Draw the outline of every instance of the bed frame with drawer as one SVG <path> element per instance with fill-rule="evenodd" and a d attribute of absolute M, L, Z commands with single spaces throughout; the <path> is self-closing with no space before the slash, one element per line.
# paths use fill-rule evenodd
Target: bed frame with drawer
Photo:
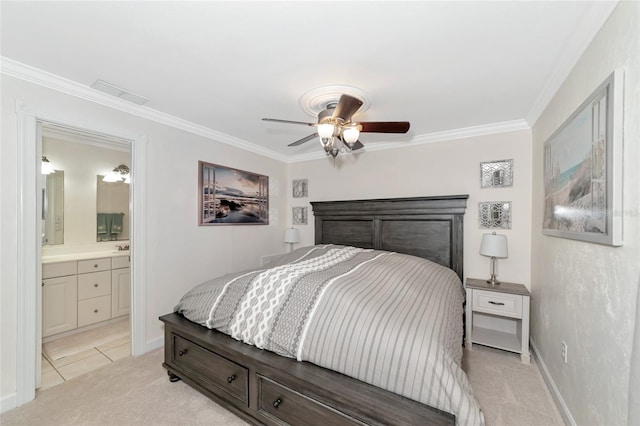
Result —
<path fill-rule="evenodd" d="M 252 424 L 283 425 L 454 425 L 456 420 L 453 415 L 313 364 L 282 357 L 240 342 L 215 330 L 211 330 L 194 323 L 175 313 L 160 317 L 165 326 L 165 359 L 163 364 L 172 381 L 183 381 Z M 455 196 L 425 197 L 348 201 L 312 202 L 315 219 L 315 244 L 338 244 L 400 252 L 423 257 L 453 269 L 462 280 L 463 256 L 463 219 L 468 195 Z"/>

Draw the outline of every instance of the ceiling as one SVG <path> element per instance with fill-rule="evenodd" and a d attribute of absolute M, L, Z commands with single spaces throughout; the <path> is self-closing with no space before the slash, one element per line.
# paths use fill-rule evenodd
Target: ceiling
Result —
<path fill-rule="evenodd" d="M 447 139 L 448 135 L 461 135 L 530 127 L 573 65 L 615 6 L 615 2 L 515 2 L 362 1 L 352 2 L 251 2 L 237 1 L 167 2 L 27 2 L 1 1 L 1 50 L 4 74 L 26 78 L 25 65 L 77 83 L 76 90 L 95 91 L 89 87 L 99 78 L 150 100 L 140 107 L 115 98 L 113 105 L 123 105 L 135 113 L 181 123 L 188 128 L 209 129 L 217 139 L 291 162 L 324 155 L 319 144 L 310 142 L 294 148 L 286 145 L 313 132 L 309 127 L 263 122 L 262 117 L 312 122 L 316 119 L 304 111 L 300 100 L 307 92 L 329 85 L 351 86 L 365 94 L 369 107 L 353 116 L 360 121 L 411 121 L 411 129 L 407 135 L 364 134 L 360 138 L 368 150 Z"/>

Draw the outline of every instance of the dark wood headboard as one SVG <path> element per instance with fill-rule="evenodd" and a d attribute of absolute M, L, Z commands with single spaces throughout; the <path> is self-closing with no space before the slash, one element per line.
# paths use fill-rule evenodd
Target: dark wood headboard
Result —
<path fill-rule="evenodd" d="M 465 212 L 468 195 L 339 201 L 311 202 L 315 218 L 315 244 L 337 244 L 391 251 L 419 256 L 448 267 L 453 270 L 463 279 L 463 216 Z"/>

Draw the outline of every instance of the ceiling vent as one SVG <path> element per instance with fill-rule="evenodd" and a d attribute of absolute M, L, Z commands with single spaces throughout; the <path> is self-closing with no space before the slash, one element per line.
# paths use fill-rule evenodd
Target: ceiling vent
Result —
<path fill-rule="evenodd" d="M 97 90 L 133 103 L 140 105 L 147 103 L 149 99 L 143 97 L 129 92 L 110 83 L 106 82 L 102 80 L 98 80 L 92 84 L 91 87 Z"/>

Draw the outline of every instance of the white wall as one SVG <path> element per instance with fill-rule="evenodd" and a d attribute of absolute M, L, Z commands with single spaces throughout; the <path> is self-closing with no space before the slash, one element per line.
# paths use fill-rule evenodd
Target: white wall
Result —
<path fill-rule="evenodd" d="M 629 368 L 640 268 L 640 155 L 639 146 L 640 130 L 640 3 L 621 1 L 533 127 L 533 198 L 534 202 L 532 238 L 532 340 L 567 409 L 567 419 L 580 424 L 627 425 L 627 395 L 629 383 Z M 625 71 L 624 110 L 624 143 L 623 212 L 613 212 L 623 216 L 623 247 L 613 247 L 546 236 L 542 235 L 543 195 L 543 143 L 616 68 Z M 568 363 L 564 365 L 561 355 L 561 341 L 568 343 Z"/>
<path fill-rule="evenodd" d="M 2 105 L 2 142 L 0 149 L 1 220 L 0 257 L 0 333 L 2 337 L 0 352 L 0 400 L 9 402 L 16 391 L 16 311 L 18 286 L 30 284 L 17 282 L 17 271 L 18 175 L 20 171 L 17 142 L 16 99 L 25 102 L 40 116 L 44 115 L 48 119 L 118 136 L 143 134 L 147 136 L 146 180 L 146 227 L 147 241 L 143 242 L 146 247 L 146 341 L 153 344 L 161 340 L 163 331 L 157 316 L 170 312 L 181 295 L 196 284 L 214 276 L 258 265 L 262 255 L 286 251 L 286 245 L 282 242 L 286 202 L 286 164 L 196 135 L 3 75 L 1 81 Z M 197 226 L 197 174 L 198 160 L 239 168 L 270 176 L 270 225 L 205 227 Z"/>
<path fill-rule="evenodd" d="M 310 201 L 361 199 L 469 194 L 464 223 L 464 273 L 466 277 L 489 278 L 490 259 L 478 254 L 482 234 L 492 230 L 480 229 L 478 219 L 478 203 L 482 201 L 512 201 L 512 230 L 496 230 L 508 236 L 509 258 L 499 260 L 499 280 L 517 282 L 530 286 L 531 178 L 531 133 L 525 130 L 504 133 L 412 146 L 390 150 L 380 150 L 351 155 L 337 156 L 335 167 L 331 158 L 291 164 L 288 191 L 291 206 L 309 206 L 309 225 L 296 225 L 301 231 L 302 244 L 314 244 L 314 227 Z M 480 162 L 513 159 L 514 183 L 512 187 L 484 189 L 480 188 Z M 308 178 L 309 198 L 291 198 L 291 179 Z M 366 134 L 361 138 L 366 147 Z"/>

